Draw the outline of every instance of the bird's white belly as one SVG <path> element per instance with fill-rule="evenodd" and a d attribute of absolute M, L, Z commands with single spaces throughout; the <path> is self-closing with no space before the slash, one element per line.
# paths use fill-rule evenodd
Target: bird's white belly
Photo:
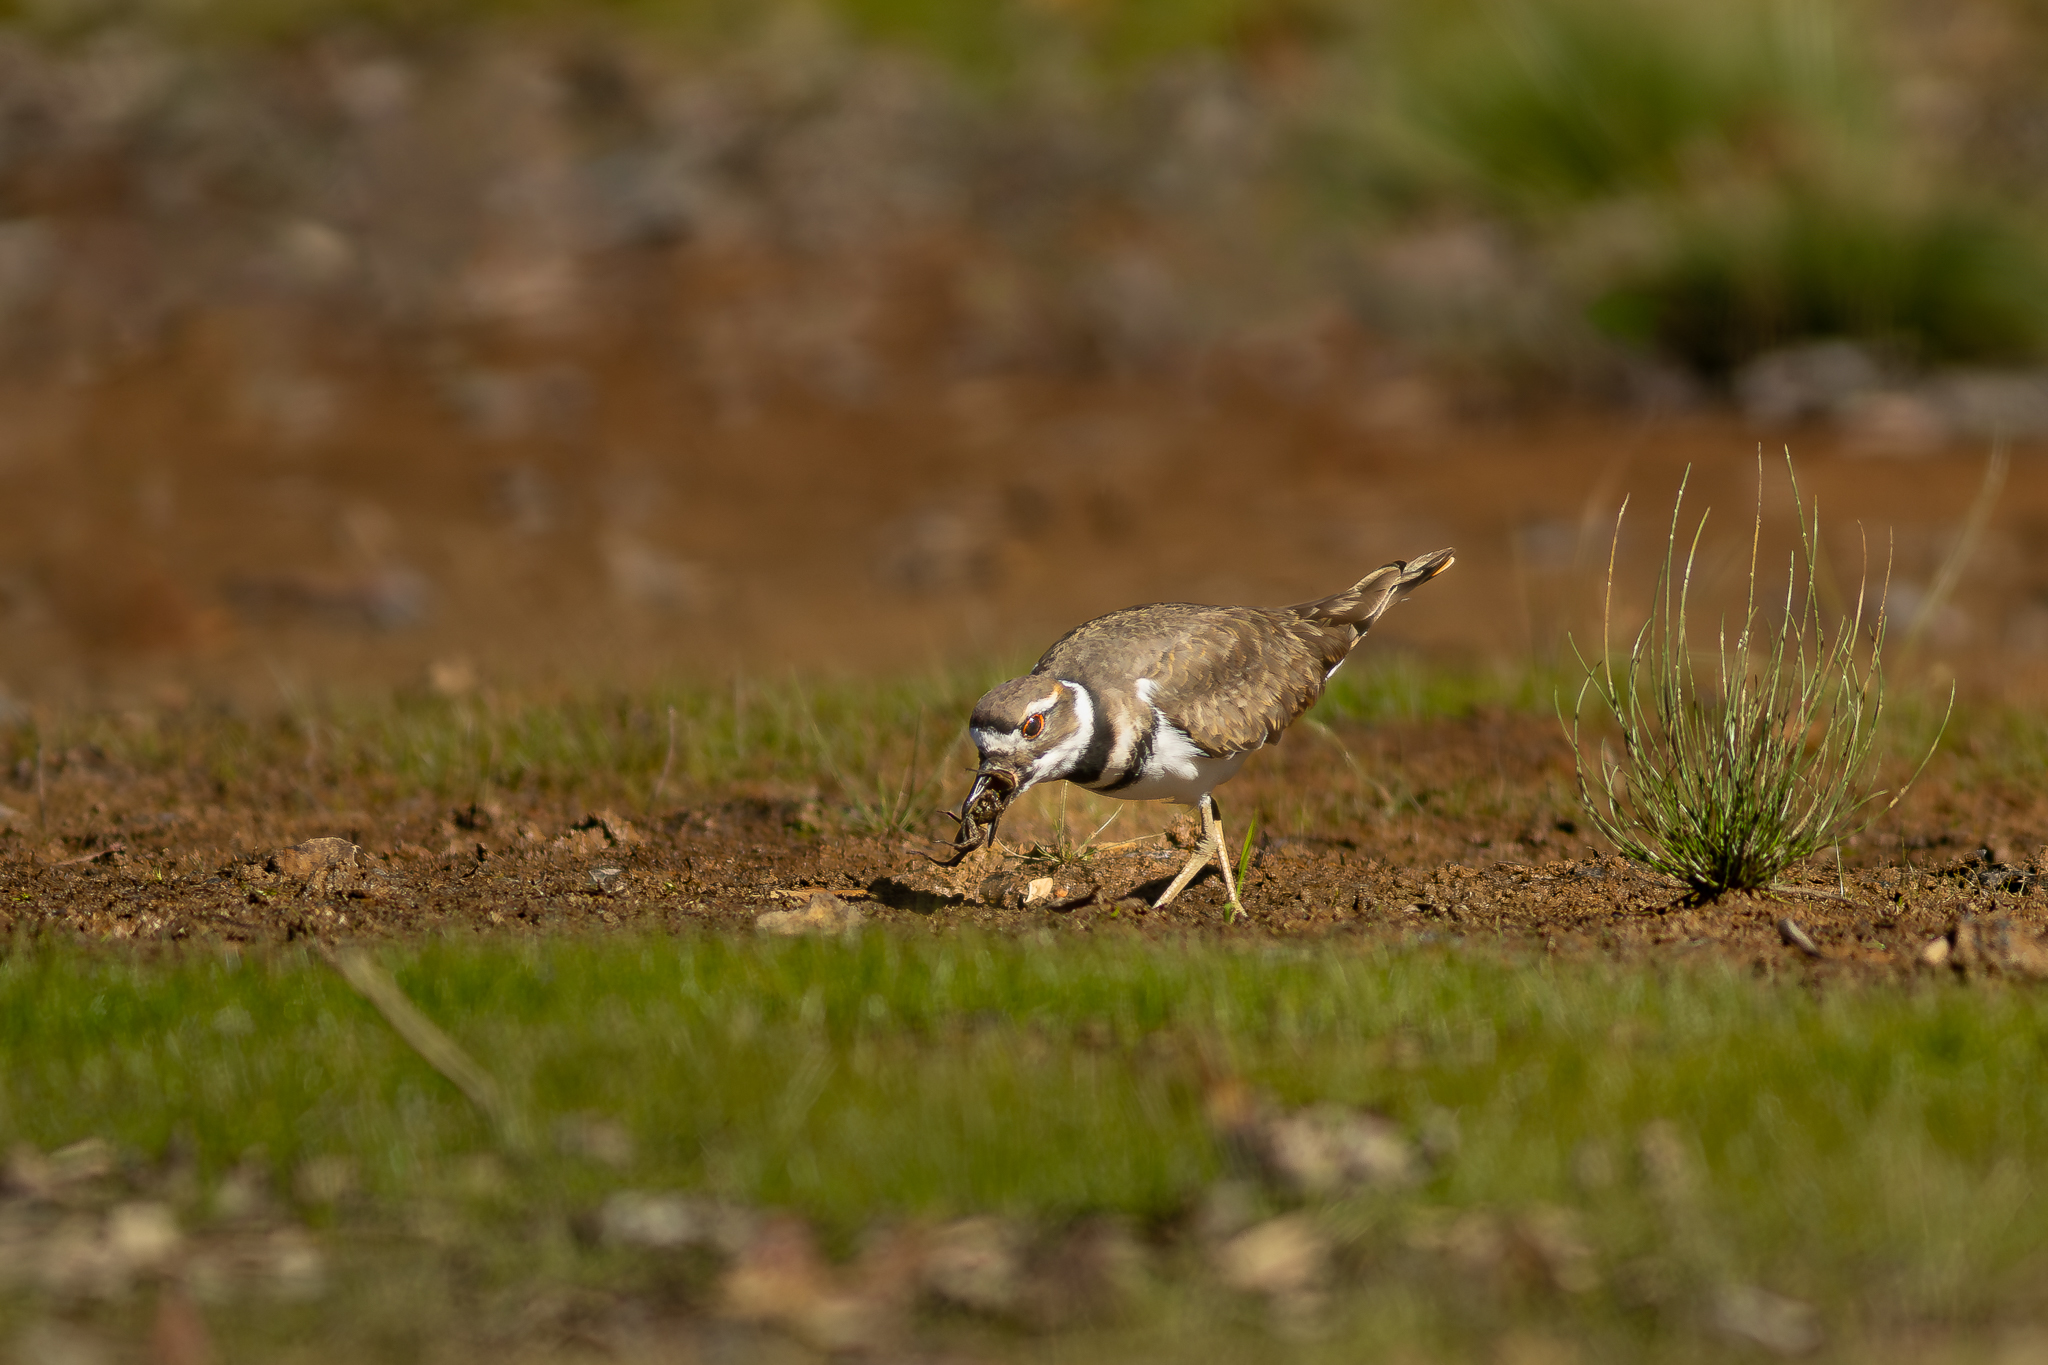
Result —
<path fill-rule="evenodd" d="M 1223 757 L 1199 756 L 1184 766 L 1171 769 L 1148 768 L 1147 772 L 1131 785 L 1104 794 L 1126 801 L 1165 800 L 1185 805 L 1194 805 L 1207 793 L 1236 774 L 1248 756 L 1246 752 Z"/>
<path fill-rule="evenodd" d="M 1213 788 L 1235 775 L 1245 762 L 1249 751 L 1219 757 L 1205 754 L 1163 716 L 1158 714 L 1153 746 L 1140 776 L 1128 785 L 1103 793 L 1124 800 L 1165 800 L 1192 806 Z"/>

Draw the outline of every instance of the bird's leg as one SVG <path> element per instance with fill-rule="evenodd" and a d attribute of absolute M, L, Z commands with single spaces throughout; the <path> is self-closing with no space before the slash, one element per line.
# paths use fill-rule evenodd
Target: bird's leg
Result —
<path fill-rule="evenodd" d="M 1234 916 L 1239 906 L 1232 872 L 1227 863 L 1227 854 L 1223 846 L 1220 821 L 1211 798 L 1205 793 L 1197 803 L 1202 821 L 1203 837 L 1197 848 L 1162 895 L 1154 904 L 1155 909 L 1164 908 L 1195 878 L 1213 855 L 1222 871 Z"/>
<path fill-rule="evenodd" d="M 1197 804 L 1202 817 L 1203 836 L 1197 847 L 1164 892 L 1153 904 L 1153 909 L 1161 909 L 1168 905 L 1205 866 L 1211 855 L 1211 820 L 1208 799 L 1205 795 Z"/>

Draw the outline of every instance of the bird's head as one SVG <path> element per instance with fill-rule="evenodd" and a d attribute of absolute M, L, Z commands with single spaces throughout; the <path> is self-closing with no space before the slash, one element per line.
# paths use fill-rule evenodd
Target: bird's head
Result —
<path fill-rule="evenodd" d="M 993 788 L 1008 798 L 1042 781 L 1056 780 L 1074 772 L 1092 737 L 1094 707 L 1085 689 L 1047 676 L 1033 675 L 1008 681 L 987 692 L 975 706 L 968 727 L 980 759 L 971 803 L 976 795 Z"/>

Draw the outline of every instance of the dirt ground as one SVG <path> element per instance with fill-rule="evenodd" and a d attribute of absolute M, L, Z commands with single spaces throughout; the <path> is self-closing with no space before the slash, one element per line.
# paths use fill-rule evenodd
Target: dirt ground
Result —
<path fill-rule="evenodd" d="M 1634 960 L 1716 956 L 1766 972 L 1892 977 L 1930 969 L 2048 976 L 2048 905 L 2037 873 L 2048 872 L 2048 809 L 2038 794 L 1935 775 L 1849 849 L 1839 880 L 1832 861 L 1804 869 L 1787 895 L 1690 905 L 1681 889 L 1602 851 L 1575 811 L 1569 753 L 1549 718 L 1484 714 L 1463 720 L 1334 729 L 1365 775 L 1345 792 L 1330 748 L 1298 733 L 1220 793 L 1225 812 L 1268 810 L 1249 857 L 1241 917 L 1231 920 L 1214 870 L 1163 911 L 1149 906 L 1191 847 L 1192 819 L 1163 804 L 1138 807 L 1091 851 L 1058 850 L 1049 792 L 1021 802 L 1001 847 L 946 869 L 925 855 L 944 850 L 920 838 L 838 835 L 813 792 L 702 791 L 683 803 L 628 811 L 513 797 L 455 810 L 425 798 L 337 816 L 292 811 L 288 800 L 201 801 L 167 780 L 70 767 L 46 782 L 47 832 L 16 811 L 0 841 L 0 922 L 16 933 L 66 933 L 96 940 L 266 942 L 478 933 L 649 931 L 838 932 L 859 924 L 933 933 L 971 926 L 997 932 L 1494 944 L 1513 950 Z M 1333 805 L 1295 813 L 1294 825 L 1269 817 L 1294 789 L 1320 786 Z"/>
<path fill-rule="evenodd" d="M 1797 529 L 1778 449 L 1789 443 L 1824 522 L 1829 602 L 1846 602 L 1867 554 L 1874 582 L 1889 562 L 1894 684 L 1957 683 L 1966 698 L 2039 698 L 2048 663 L 2048 459 L 2022 445 L 2000 466 L 1974 445 L 1892 451 L 1826 426 L 1759 432 L 1722 409 L 1489 408 L 1422 373 L 1378 366 L 1363 339 L 1319 332 L 1296 360 L 1118 377 L 1012 373 L 892 387 L 855 404 L 773 389 L 734 409 L 630 338 L 532 353 L 478 347 L 455 360 L 335 342 L 320 363 L 347 394 L 317 439 L 289 447 L 231 402 L 237 367 L 264 335 L 261 319 L 225 317 L 140 360 L 5 394 L 13 433 L 0 461 L 0 501 L 34 510 L 0 554 L 0 727 L 96 710 L 265 711 L 398 688 L 460 697 L 699 680 L 999 671 L 1092 614 L 1147 600 L 1281 603 L 1328 593 L 1386 560 L 1454 544 L 1457 567 L 1382 622 L 1364 650 L 1438 669 L 1557 663 L 1598 633 L 1616 512 L 1631 506 L 1615 555 L 1614 617 L 1624 630 L 1646 612 L 1674 493 L 1691 469 L 1687 508 L 1714 511 L 1694 604 L 1703 616 L 1741 585 L 1763 448 L 1766 566 Z M 1213 874 L 1164 912 L 1145 903 L 1183 854 L 1160 839 L 1078 860 L 933 869 L 919 840 L 850 837 L 816 792 L 741 785 L 646 809 L 603 810 L 510 793 L 475 808 L 303 787 L 282 771 L 230 797 L 80 758 L 0 783 L 0 921 L 114 938 L 169 939 L 711 925 L 744 930 L 825 890 L 876 924 L 1094 932 L 1493 938 L 1563 953 L 1715 952 L 1772 969 L 1905 971 L 1965 914 L 2027 944 L 2045 923 L 2032 879 L 2048 816 L 2039 790 L 1968 780 L 1939 763 L 1909 802 L 1852 848 L 1841 898 L 1832 867 L 1808 869 L 1811 895 L 1702 907 L 1604 857 L 1580 827 L 1569 755 L 1552 718 L 1482 714 L 1465 720 L 1296 731 L 1219 794 L 1227 812 L 1259 813 L 1242 920 L 1227 925 Z M 348 840 L 354 863 L 300 875 L 263 869 L 273 852 L 317 837 Z M 1107 841 L 1141 839 L 1172 813 L 1126 815 Z M 1007 831 L 1021 841 L 1051 837 L 1044 802 Z M 479 415 L 480 393 L 523 414 L 517 423 Z M 1790 914 L 1818 953 L 1784 941 Z"/>

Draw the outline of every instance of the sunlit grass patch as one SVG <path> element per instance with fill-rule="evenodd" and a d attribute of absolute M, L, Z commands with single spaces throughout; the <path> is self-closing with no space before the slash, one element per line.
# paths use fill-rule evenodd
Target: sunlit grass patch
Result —
<path fill-rule="evenodd" d="M 808 788 L 839 804 L 842 819 L 860 827 L 893 828 L 965 760 L 960 757 L 966 715 L 981 687 L 966 674 L 881 681 L 785 679 L 680 683 L 639 692 L 519 693 L 448 697 L 412 692 L 307 700 L 269 712 L 196 707 L 148 713 L 74 713 L 24 721 L 0 730 L 0 754 L 9 766 L 85 767 L 173 777 L 225 794 L 254 794 L 270 787 L 432 794 L 456 802 L 480 801 L 508 791 L 650 802 L 712 787 Z"/>
<path fill-rule="evenodd" d="M 1565 674 L 1543 665 L 1508 661 L 1493 666 L 1431 662 L 1400 652 L 1376 652 L 1369 640 L 1356 658 L 1339 669 L 1311 715 L 1324 722 L 1399 723 L 1464 717 L 1479 711 L 1538 713 L 1550 710 L 1553 693 Z"/>
<path fill-rule="evenodd" d="M 617 1188 L 678 1189 L 804 1212 L 847 1248 L 874 1222 L 990 1211 L 1050 1222 L 1112 1211 L 1159 1229 L 1175 1227 L 1230 1168 L 1206 1125 L 1204 1085 L 1219 1072 L 1239 1076 L 1288 1104 L 1334 1101 L 1383 1111 L 1437 1154 L 1423 1184 L 1320 1211 L 1356 1266 L 1339 1295 L 1403 1305 L 1401 1340 L 1464 1351 L 1520 1321 L 1631 1342 L 1635 1357 L 1700 1350 L 1698 1315 L 1725 1284 L 1753 1284 L 1814 1304 L 1831 1333 L 1853 1336 L 1875 1322 L 1946 1331 L 2037 1311 L 2048 1096 L 2030 1080 L 2048 1060 L 2048 999 L 2023 989 L 1850 987 L 1817 994 L 1729 969 L 1544 964 L 1458 948 L 1155 946 L 871 934 L 852 942 L 758 942 L 715 939 L 441 943 L 383 956 L 407 994 L 495 1076 L 539 1140 L 530 1154 L 499 1149 L 494 1130 L 314 954 L 176 953 L 149 959 L 17 942 L 0 963 L 0 1141 L 51 1147 L 98 1135 L 150 1162 L 182 1144 L 200 1174 L 184 1219 L 205 1222 L 205 1193 L 250 1159 L 270 1168 L 286 1202 L 303 1201 L 308 1162 L 346 1162 L 364 1193 L 342 1208 L 299 1205 L 321 1227 L 433 1228 L 387 1263 L 459 1247 L 487 1303 L 552 1282 L 640 1283 L 619 1253 L 577 1248 L 561 1230 Z M 1490 1298 L 1416 1239 L 1465 1212 L 1567 1209 L 1592 1253 L 1598 1284 L 1559 1301 Z M 337 1320 L 378 1301 L 375 1269 L 355 1262 L 324 1303 L 294 1312 Z M 601 1159 L 570 1138 L 592 1121 L 624 1132 Z M 1199 1322 L 1229 1307 L 1193 1300 L 1174 1310 Z"/>
<path fill-rule="evenodd" d="M 682 682 L 636 692 L 494 693 L 449 697 L 420 692 L 303 700 L 268 712 L 194 706 L 151 712 L 85 712 L 22 718 L 0 729 L 0 767 L 33 776 L 39 753 L 51 774 L 73 767 L 170 777 L 224 794 L 253 794 L 283 785 L 303 794 L 343 788 L 395 796 L 423 791 L 457 803 L 488 800 L 494 793 L 555 793 L 638 802 L 674 800 L 712 788 L 809 790 L 823 798 L 835 827 L 878 833 L 906 829 L 955 798 L 950 788 L 973 767 L 964 727 L 974 700 L 989 684 L 1019 670 L 992 665 L 890 680 L 784 677 Z M 1549 706 L 1551 675 L 1529 669 L 1444 669 L 1398 655 L 1357 661 L 1340 672 L 1313 716 L 1326 722 L 1390 723 L 1463 715 L 1480 708 L 1537 711 Z"/>

